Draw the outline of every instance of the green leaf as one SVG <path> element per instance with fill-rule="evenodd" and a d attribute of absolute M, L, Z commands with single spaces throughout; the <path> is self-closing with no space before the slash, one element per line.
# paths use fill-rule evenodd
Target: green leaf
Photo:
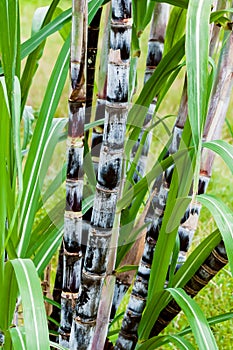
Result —
<path fill-rule="evenodd" d="M 17 296 L 18 294 L 18 290 L 16 281 L 13 269 L 10 263 L 6 262 L 4 268 L 4 273 L 3 277 L 4 277 L 1 282 L 1 297 L 2 297 L 4 301 L 1 305 L 0 312 L 0 329 L 4 331 L 8 331 L 7 330 L 10 326 L 11 325 L 15 309 Z"/>
<path fill-rule="evenodd" d="M 154 97 L 158 95 L 163 88 L 168 79 L 172 72 L 176 69 L 179 64 L 180 60 L 183 58 L 185 49 L 184 45 L 185 41 L 185 37 L 182 37 L 166 55 L 162 59 L 158 65 L 151 77 L 146 83 L 143 88 L 137 100 L 134 105 L 131 109 L 128 115 L 128 119 L 127 123 L 130 131 L 135 133 L 134 137 L 139 135 L 144 119 L 146 116 L 148 108 Z M 131 134 L 126 144 L 125 148 L 127 159 L 130 159 L 130 155 L 132 146 Z M 167 91 L 169 88 L 167 85 Z M 174 81 L 170 81 L 171 83 Z"/>
<path fill-rule="evenodd" d="M 25 58 L 27 56 L 31 53 L 49 36 L 62 28 L 64 24 L 71 20 L 71 16 L 72 12 L 71 9 L 69 9 L 65 11 L 51 22 L 44 27 L 21 45 L 21 59 Z"/>
<path fill-rule="evenodd" d="M 67 75 L 69 62 L 69 51 L 70 41 L 69 37 L 64 44 L 53 70 L 40 111 L 37 123 L 34 132 L 24 171 L 24 191 L 21 206 L 20 231 L 20 240 L 18 248 L 18 253 L 20 257 L 25 253 L 28 245 L 33 217 L 29 217 L 30 209 L 35 212 L 37 205 L 34 201 L 34 197 L 35 191 L 38 191 L 39 179 L 39 175 L 41 175 L 43 179 L 41 172 L 43 161 L 47 161 L 46 157 L 45 148 L 46 144 L 49 150 L 49 142 L 55 143 L 54 142 L 50 128 L 53 116 L 57 107 Z M 54 131 L 54 135 L 56 135 L 55 131 L 57 124 L 55 123 L 53 127 Z M 63 119 L 60 123 L 64 123 Z"/>
<path fill-rule="evenodd" d="M 90 24 L 99 8 L 104 2 L 104 0 L 89 0 L 88 3 L 88 24 Z"/>
<path fill-rule="evenodd" d="M 193 332 L 193 334 L 198 345 L 198 349 L 203 350 L 211 350 L 218 349 L 215 339 L 211 331 L 207 321 L 203 313 L 198 304 L 181 289 L 179 288 L 168 288 L 167 291 L 171 293 L 172 296 L 184 312 L 189 322 Z"/>
<path fill-rule="evenodd" d="M 174 277 L 173 283 L 173 287 L 184 287 L 185 285 L 191 278 L 207 258 L 215 247 L 219 244 L 221 240 L 221 236 L 219 230 L 216 230 L 212 233 L 202 241 L 188 257 L 186 261 L 180 268 L 177 272 Z"/>
<path fill-rule="evenodd" d="M 0 209 L 0 233 L 1 231 L 0 238 L 0 285 L 2 285 L 4 262 L 5 235 L 6 224 L 7 210 L 7 204 L 9 199 L 7 193 L 7 189 L 8 185 L 6 184 L 10 181 L 9 172 L 7 175 L 7 164 L 9 167 L 9 148 L 10 144 L 9 139 L 10 121 L 10 117 L 8 104 L 8 100 L 5 92 L 4 86 L 5 86 L 4 82 L 4 78 L 0 78 L 0 94 L 1 116 L 0 139 L 0 174 L 1 172 L 0 181 L 0 200 L 1 204 Z"/>
<path fill-rule="evenodd" d="M 13 227 L 17 216 L 17 215 L 23 190 L 23 183 L 22 166 L 22 162 L 20 133 L 20 105 L 21 99 L 20 84 L 18 79 L 15 75 L 14 80 L 14 84 L 12 104 L 12 122 L 14 151 L 15 155 L 14 158 L 16 162 L 16 167 L 18 187 L 18 192 L 17 201 L 15 205 L 13 218 L 10 224 L 10 232 Z"/>
<path fill-rule="evenodd" d="M 197 196 L 197 200 L 207 208 L 212 214 L 222 236 L 225 246 L 231 270 L 233 276 L 233 252 L 232 248 L 233 242 L 233 212 L 219 199 L 211 195 L 204 194 Z"/>
<path fill-rule="evenodd" d="M 230 134 L 233 139 L 233 128 L 232 128 L 230 123 L 228 119 L 226 117 L 226 120 L 225 120 Z"/>
<path fill-rule="evenodd" d="M 50 261 L 57 250 L 61 245 L 61 243 L 63 235 L 63 228 L 58 229 L 56 226 L 54 229 L 46 239 L 39 249 L 36 253 L 35 258 L 33 259 L 37 272 L 40 277 L 42 273 Z"/>
<path fill-rule="evenodd" d="M 45 43 L 45 39 L 28 57 L 24 69 L 21 80 L 22 96 L 22 104 L 21 108 L 22 112 L 23 112 L 26 101 L 31 84 L 34 76 L 38 67 L 38 63 L 43 53 Z M 35 13 L 33 18 L 32 27 L 32 37 L 42 28 L 51 21 L 52 17 L 57 6 L 60 0 L 53 0 L 49 8 L 47 5 L 46 7 L 38 8 Z"/>
<path fill-rule="evenodd" d="M 175 44 L 184 35 L 185 29 L 186 17 L 187 11 L 183 9 L 178 7 L 174 7 L 171 12 L 166 30 L 166 33 L 164 45 L 164 55 L 166 55 L 169 51 Z"/>
<path fill-rule="evenodd" d="M 207 318 L 208 323 L 210 326 L 230 320 L 232 320 L 233 316 L 233 314 L 232 312 L 228 312 L 230 313 L 227 313 L 219 315 L 213 317 Z M 188 334 L 191 332 L 191 327 L 187 327 L 182 331 L 178 333 L 181 336 Z"/>
<path fill-rule="evenodd" d="M 118 274 L 123 272 L 132 271 L 136 271 L 138 270 L 138 266 L 136 265 L 125 265 L 123 266 L 118 268 L 114 271 Z"/>
<path fill-rule="evenodd" d="M 14 327 L 9 329 L 12 341 L 13 346 L 15 350 L 26 350 L 26 346 L 25 333 L 24 327 Z"/>
<path fill-rule="evenodd" d="M 59 309 L 61 309 L 61 305 L 52 299 L 48 298 L 49 297 L 44 296 L 44 300 L 51 305 L 52 305 L 58 308 Z"/>
<path fill-rule="evenodd" d="M 214 140 L 212 141 L 203 143 L 203 147 L 205 147 L 213 151 L 219 155 L 225 162 L 228 167 L 233 175 L 233 146 L 225 141 L 223 140 Z"/>
<path fill-rule="evenodd" d="M 71 25 L 70 22 L 66 23 L 59 31 L 60 36 L 61 36 L 64 41 L 66 40 L 70 33 L 70 29 Z M 54 13 L 54 18 L 55 18 L 64 12 L 63 11 L 60 7 L 57 7 Z"/>
<path fill-rule="evenodd" d="M 33 134 L 32 127 L 32 125 L 35 119 L 34 118 L 33 111 L 32 107 L 28 106 L 27 106 L 24 108 L 22 120 L 23 118 L 24 134 L 22 147 L 22 151 L 23 155 L 28 151 L 26 149 L 30 141 Z"/>
<path fill-rule="evenodd" d="M 50 346 L 51 346 L 56 349 L 61 350 L 67 350 L 69 349 L 65 348 L 62 346 L 54 342 L 50 341 Z"/>
<path fill-rule="evenodd" d="M 49 339 L 46 315 L 45 310 L 42 292 L 40 282 L 34 266 L 31 260 L 27 259 L 15 259 L 10 262 L 14 268 L 15 274 L 19 288 L 20 296 L 21 294 L 23 308 L 24 322 L 27 349 L 43 350 L 50 349 L 49 344 Z"/>
<path fill-rule="evenodd" d="M 193 136 L 193 141 L 196 149 L 198 149 L 201 141 L 207 110 L 208 101 L 207 97 L 208 73 L 209 34 L 209 19 L 212 1 L 210 0 L 189 0 L 186 29 L 186 59 L 187 71 L 188 93 L 188 113 Z"/>
<path fill-rule="evenodd" d="M 215 247 L 219 244 L 221 240 L 221 236 L 218 229 L 210 235 L 204 239 L 201 243 L 190 255 L 184 264 L 180 268 L 175 275 L 172 283 L 173 287 L 178 288 L 183 288 L 186 284 L 193 276 L 210 254 Z M 156 303 L 150 305 L 150 320 L 153 319 L 155 323 L 160 313 L 172 298 L 171 296 L 167 294 L 164 290 L 161 296 L 157 298 Z"/>
<path fill-rule="evenodd" d="M 185 9 L 186 8 L 188 7 L 189 1 L 190 0 L 152 0 L 154 1 L 163 3 L 163 2 L 176 6 L 180 7 Z"/>
<path fill-rule="evenodd" d="M 4 73 L 6 79 L 6 83 L 9 101 L 10 105 L 13 90 L 14 80 L 14 76 L 20 74 L 17 70 L 18 64 L 17 59 L 19 40 L 19 23 L 18 18 L 19 10 L 18 5 L 18 0 L 12 1 L 8 1 L 4 0 L 0 2 L 1 23 L 0 32 L 0 42 L 1 60 Z"/>
<path fill-rule="evenodd" d="M 193 350 L 195 349 L 191 343 L 184 338 L 178 335 L 166 335 L 164 336 L 158 336 L 150 339 L 146 341 L 141 345 L 137 347 L 137 350 L 153 350 L 164 345 L 168 343 L 173 343 L 173 344 L 178 346 L 180 350 Z"/>
<path fill-rule="evenodd" d="M 218 20 L 222 18 L 226 13 L 231 13 L 233 12 L 233 8 L 229 8 L 231 9 L 220 10 L 214 11 L 215 12 L 211 13 L 210 18 L 210 23 L 215 22 L 219 23 L 218 22 Z"/>

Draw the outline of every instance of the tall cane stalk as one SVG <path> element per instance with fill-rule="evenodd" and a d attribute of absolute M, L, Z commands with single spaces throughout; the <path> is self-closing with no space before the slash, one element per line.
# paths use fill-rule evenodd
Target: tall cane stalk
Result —
<path fill-rule="evenodd" d="M 144 83 L 146 83 L 150 77 L 151 77 L 162 58 L 164 46 L 165 33 L 169 15 L 169 11 L 170 9 L 168 4 L 164 4 L 156 3 L 155 6 L 152 18 L 149 38 L 148 45 L 148 49 L 146 63 L 146 68 L 144 78 Z M 144 175 L 145 173 L 146 164 L 151 140 L 149 134 L 143 146 L 139 160 L 136 167 L 136 170 L 133 177 L 134 182 L 138 182 Z M 145 119 L 143 128 L 137 141 L 132 150 L 131 156 L 133 161 L 135 155 L 140 145 L 143 133 L 145 132 L 145 126 L 150 123 L 154 114 L 156 106 L 157 96 L 155 96 L 150 105 L 148 111 L 147 115 Z"/>
<path fill-rule="evenodd" d="M 222 240 L 212 251 L 208 257 L 192 277 L 183 288 L 186 292 L 186 293 L 192 297 L 196 296 L 214 277 L 228 262 L 225 248 Z M 159 334 L 172 320 L 181 310 L 177 303 L 173 300 L 168 303 L 168 304 L 161 312 L 150 333 L 150 338 Z"/>
<path fill-rule="evenodd" d="M 155 182 L 152 189 L 152 197 L 145 219 L 149 224 L 147 228 L 146 236 L 144 248 L 142 256 L 130 298 L 124 317 L 119 335 L 115 347 L 116 350 L 121 349 L 133 350 L 135 348 L 137 341 L 137 331 L 146 302 L 148 291 L 148 285 L 154 252 L 160 229 L 170 184 L 164 173 Z M 172 140 L 168 153 L 176 152 L 179 146 L 181 135 L 187 115 L 186 100 L 186 83 L 185 86 L 175 127 L 174 126 Z"/>
<path fill-rule="evenodd" d="M 97 98 L 95 118 L 95 122 L 103 118 L 104 119 L 107 94 L 107 83 L 108 61 L 109 46 L 110 26 L 110 16 L 111 2 L 107 3 L 102 12 L 101 20 L 104 30 L 102 37 L 99 41 L 100 41 L 98 45 L 101 45 L 100 56 L 99 69 L 97 83 L 97 87 L 98 91 Z M 101 145 L 103 140 L 104 123 L 93 128 L 92 135 L 92 142 L 91 149 L 92 159 L 96 173 L 97 173 Z"/>
<path fill-rule="evenodd" d="M 233 34 L 226 33 L 225 38 L 227 41 L 223 48 L 219 62 L 218 73 L 212 95 L 204 133 L 204 139 L 209 141 L 217 139 L 220 137 L 222 128 L 230 100 L 230 94 L 232 90 L 233 80 Z M 194 275 L 187 283 L 184 287 L 185 292 L 193 298 L 228 262 L 225 248 L 222 240 L 213 250 L 209 256 Z M 160 314 L 151 332 L 151 337 L 160 333 L 181 310 L 173 299 Z M 199 182 L 199 193 L 204 193 L 211 175 L 214 158 L 214 152 L 204 150 L 202 152 L 201 166 Z M 182 236 L 183 241 L 190 239 L 188 234 L 190 230 L 195 232 L 196 226 L 190 225 L 189 229 L 183 237 Z M 200 204 L 197 203 L 198 211 L 194 214 L 190 214 L 199 216 L 200 208 Z"/>
<path fill-rule="evenodd" d="M 129 67 L 131 27 L 132 28 L 130 0 L 112 0 L 112 14 L 110 40 L 110 49 L 108 65 L 107 102 L 106 106 L 103 142 L 101 149 L 97 180 L 96 193 L 93 208 L 86 253 L 82 275 L 81 287 L 76 309 L 76 316 L 73 321 L 70 343 L 71 348 L 80 350 L 91 349 L 101 292 L 105 277 L 113 225 L 120 184 L 123 158 L 123 150 L 126 121 L 128 109 L 128 89 Z"/>
<path fill-rule="evenodd" d="M 68 162 L 67 167 L 66 194 L 66 206 L 64 219 L 63 258 L 63 277 L 61 301 L 61 321 L 59 330 L 60 336 L 60 344 L 68 348 L 73 315 L 73 310 L 77 299 L 77 295 L 80 284 L 81 276 L 82 252 L 81 246 L 82 236 L 82 203 L 83 181 L 83 162 L 84 140 L 85 107 L 86 99 L 85 76 L 85 69 L 87 33 L 87 0 L 73 0 L 72 9 L 71 59 L 70 64 L 70 73 L 72 90 L 69 99 L 69 117 L 68 128 L 67 151 Z"/>
<path fill-rule="evenodd" d="M 166 28 L 169 14 L 169 8 L 168 4 L 164 4 L 156 3 L 152 17 L 150 33 L 148 44 L 148 48 L 145 73 L 144 78 L 145 83 L 152 75 L 162 58 Z M 130 272 L 122 273 L 117 276 L 113 301 L 111 315 L 111 319 L 113 319 L 118 308 L 124 296 L 132 282 L 135 272 L 131 270 Z M 151 139 L 149 134 L 143 146 L 140 157 L 136 167 L 136 171 L 134 172 L 133 179 L 136 184 L 145 174 L 145 170 Z M 140 238 L 135 243 L 122 262 L 122 265 L 134 265 L 138 264 L 142 255 L 143 244 Z M 147 115 L 141 132 L 137 141 L 132 150 L 131 156 L 133 162 L 135 154 L 138 150 L 143 135 L 145 131 L 145 127 L 151 122 L 156 106 L 156 98 L 155 96 L 149 107 Z M 143 235 L 142 239 L 144 239 Z"/>
<path fill-rule="evenodd" d="M 204 141 L 210 141 L 220 138 L 224 121 L 229 104 L 232 85 L 232 79 L 231 74 L 233 67 L 231 42 L 233 38 L 229 38 L 227 44 L 223 49 L 221 55 L 218 66 L 218 72 L 212 95 L 204 131 L 203 138 Z M 197 227 L 198 219 L 200 213 L 201 207 L 200 203 L 195 203 L 193 207 L 189 207 L 185 214 L 178 231 L 180 239 L 180 252 L 178 262 L 183 264 L 194 233 Z M 206 192 L 211 175 L 214 158 L 214 153 L 211 151 L 204 148 L 202 151 L 202 155 L 199 180 L 198 194 L 202 194 Z M 226 41 L 229 34 L 227 30 L 224 37 Z"/>

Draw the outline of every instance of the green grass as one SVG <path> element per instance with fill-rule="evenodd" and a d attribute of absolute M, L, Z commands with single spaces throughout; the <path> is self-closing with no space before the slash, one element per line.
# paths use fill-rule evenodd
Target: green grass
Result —
<path fill-rule="evenodd" d="M 202 308 L 207 317 L 209 317 L 226 312 L 232 311 L 232 300 L 233 280 L 230 276 L 228 267 L 225 267 L 195 299 Z M 40 107 L 48 80 L 58 53 L 62 44 L 62 40 L 59 34 L 54 34 L 47 40 L 44 54 L 34 80 L 27 103 L 37 111 Z M 220 158 L 216 157 L 213 170 L 213 174 L 209 185 L 208 192 L 221 198 L 227 205 L 233 209 L 233 190 L 231 178 L 229 170 Z M 20 5 L 21 17 L 22 21 L 21 28 L 21 40 L 24 41 L 30 36 L 31 20 L 34 12 L 37 7 L 49 5 L 49 1 L 43 0 L 21 0 Z M 232 331 L 233 321 L 228 321 L 212 327 L 218 345 L 220 350 L 229 350 L 232 348 L 233 336 Z M 175 83 L 168 95 L 165 102 L 159 112 L 160 116 L 177 113 L 179 99 L 181 94 L 182 84 L 182 76 L 179 81 Z M 201 215 L 198 231 L 195 235 L 193 242 L 194 246 L 200 242 L 206 235 L 213 231 L 215 224 L 208 211 L 203 208 Z M 59 155 L 54 157 L 48 176 L 48 181 L 55 176 L 58 168 L 63 164 L 66 151 L 64 141 L 59 148 Z M 67 116 L 67 103 L 69 87 L 69 82 L 67 81 L 59 106 L 56 113 L 57 118 Z M 175 332 L 179 331 L 187 326 L 188 322 L 181 313 L 167 329 L 166 332 Z M 161 148 L 166 141 L 167 136 L 160 136 L 164 134 L 164 129 L 161 127 L 155 131 L 154 138 L 160 142 Z M 143 79 L 144 66 L 142 64 L 146 49 L 146 44 L 143 47 L 142 57 L 139 61 L 140 70 L 139 81 Z M 226 124 L 223 131 L 223 138 L 232 143 L 232 137 Z M 231 127 L 233 128 L 233 116 L 231 112 L 233 107 L 233 98 L 227 114 Z M 69 7 L 71 2 L 67 0 L 61 0 L 60 5 L 63 9 Z M 170 345 L 162 349 L 170 349 L 174 347 Z M 170 118 L 169 125 L 173 123 L 174 119 Z M 189 335 L 189 339 L 194 340 Z M 145 33 L 145 38 L 148 34 L 149 33 Z"/>

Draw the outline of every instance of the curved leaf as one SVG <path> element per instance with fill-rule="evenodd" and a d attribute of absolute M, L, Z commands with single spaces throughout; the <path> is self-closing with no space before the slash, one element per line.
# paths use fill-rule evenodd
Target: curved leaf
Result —
<path fill-rule="evenodd" d="M 19 257 L 25 254 L 29 240 L 33 218 L 29 216 L 31 208 L 35 212 L 37 203 L 33 203 L 33 196 L 38 188 L 38 177 L 42 167 L 42 161 L 46 159 L 45 146 L 48 145 L 49 141 L 53 142 L 50 132 L 50 127 L 52 123 L 52 119 L 59 101 L 67 75 L 69 62 L 69 51 L 70 42 L 69 37 L 64 44 L 53 70 L 45 95 L 33 136 L 24 171 L 24 189 L 21 206 L 20 229 L 20 240 L 18 248 Z M 30 225 L 27 223 L 31 222 Z"/>
<path fill-rule="evenodd" d="M 211 350 L 218 349 L 215 339 L 211 331 L 207 321 L 203 313 L 198 304 L 181 289 L 179 288 L 173 289 L 175 288 L 168 288 L 167 291 L 171 293 L 172 296 L 184 312 L 192 329 L 195 339 L 198 345 L 198 349 L 203 350 Z"/>
<path fill-rule="evenodd" d="M 223 140 L 212 140 L 214 141 L 206 142 L 203 145 L 203 146 L 213 151 L 219 155 L 225 162 L 226 164 L 229 168 L 232 174 L 233 174 L 233 146 L 225 141 Z"/>
<path fill-rule="evenodd" d="M 32 80 L 37 70 L 38 66 L 38 62 L 42 55 L 45 44 L 45 39 L 28 57 L 24 69 L 21 80 L 22 100 L 21 113 L 23 113 L 24 108 L 28 94 L 28 92 L 32 82 Z M 53 0 L 50 6 L 42 7 L 37 9 L 34 14 L 32 25 L 32 37 L 42 28 L 51 21 L 54 12 L 60 0 Z"/>
<path fill-rule="evenodd" d="M 64 24 L 71 20 L 71 16 L 72 12 L 71 9 L 69 9 L 65 11 L 60 15 L 55 18 L 55 19 L 45 26 L 30 38 L 21 45 L 21 59 L 25 58 L 27 56 L 31 53 L 49 36 L 57 31 L 61 29 Z"/>
<path fill-rule="evenodd" d="M 24 327 L 14 327 L 9 329 L 10 333 L 14 350 L 26 350 L 26 345 L 25 334 Z"/>
<path fill-rule="evenodd" d="M 63 235 L 63 227 L 59 229 L 55 227 L 48 237 L 44 240 L 44 244 L 42 244 L 35 256 L 34 261 L 35 266 L 39 276 L 41 275 L 46 267 L 61 244 L 62 239 Z"/>
<path fill-rule="evenodd" d="M 10 262 L 14 268 L 15 274 L 19 288 L 19 290 L 22 300 L 24 319 L 24 323 L 26 339 L 26 349 L 42 350 L 49 350 L 49 338 L 47 322 L 43 298 L 40 282 L 34 265 L 31 260 L 27 259 L 15 259 Z"/>
<path fill-rule="evenodd" d="M 88 24 L 90 24 L 99 8 L 104 2 L 106 0 L 89 0 L 88 3 Z"/>
<path fill-rule="evenodd" d="M 210 211 L 213 216 L 221 234 L 224 242 L 231 270 L 233 276 L 233 252 L 232 248 L 233 244 L 233 213 L 226 205 L 226 204 L 219 199 L 211 195 L 204 194 L 197 196 L 197 200 L 202 204 Z"/>
<path fill-rule="evenodd" d="M 189 1 L 190 0 L 153 0 L 159 2 L 163 2 L 176 6 L 180 7 L 185 9 L 186 8 L 188 7 Z"/>
<path fill-rule="evenodd" d="M 180 336 L 176 335 L 166 335 L 162 336 L 158 336 L 150 339 L 144 342 L 141 346 L 137 347 L 137 350 L 153 350 L 159 347 L 168 343 L 172 343 L 175 345 L 179 346 L 179 349 L 182 350 L 193 350 L 195 349 L 193 345 L 188 341 L 184 338 Z"/>

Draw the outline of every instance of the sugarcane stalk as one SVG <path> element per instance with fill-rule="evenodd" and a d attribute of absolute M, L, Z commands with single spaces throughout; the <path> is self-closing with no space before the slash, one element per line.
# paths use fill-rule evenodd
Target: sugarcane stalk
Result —
<path fill-rule="evenodd" d="M 100 26 L 100 22 L 102 11 L 102 7 L 100 7 L 97 11 L 91 23 L 88 28 L 87 52 L 87 82 L 86 87 L 87 85 L 86 98 L 86 107 L 91 109 L 93 98 L 94 83 L 95 77 L 95 69 L 97 50 Z M 89 117 L 87 120 L 87 114 L 86 116 L 86 122 L 89 122 Z"/>
<path fill-rule="evenodd" d="M 169 12 L 169 6 L 165 4 L 156 3 L 152 17 L 150 33 L 148 44 L 148 49 L 145 74 L 144 79 L 144 84 L 151 77 L 154 71 L 161 60 L 164 46 L 164 41 Z M 135 273 L 131 271 L 128 273 L 123 273 L 118 275 L 116 281 L 115 290 L 111 314 L 111 319 L 113 319 L 117 309 L 122 299 L 132 282 Z M 136 183 L 144 176 L 151 139 L 150 135 L 148 135 L 144 145 L 143 145 L 141 154 L 133 176 L 133 181 Z M 122 265 L 138 264 L 142 255 L 143 248 L 144 234 L 141 238 L 137 240 L 132 248 L 124 259 Z M 150 104 L 146 118 L 138 139 L 133 148 L 131 154 L 131 162 L 134 162 L 134 157 L 139 148 L 142 137 L 145 131 L 146 126 L 152 119 L 155 110 L 157 97 L 155 97 Z"/>
<path fill-rule="evenodd" d="M 110 40 L 110 48 L 108 65 L 107 101 L 106 105 L 103 141 L 101 149 L 97 180 L 96 192 L 93 207 L 86 252 L 82 276 L 82 280 L 76 310 L 76 314 L 73 321 L 70 342 L 70 348 L 80 350 L 91 349 L 101 292 L 105 277 L 114 220 L 121 179 L 124 140 L 128 107 L 128 90 L 129 68 L 130 42 L 132 22 L 131 17 L 131 8 L 129 0 L 112 0 L 112 14 Z"/>
<path fill-rule="evenodd" d="M 110 18 L 111 2 L 109 2 L 104 8 L 101 19 L 104 29 L 103 35 L 99 43 L 100 47 L 100 59 L 98 76 L 97 81 L 97 90 L 98 88 L 97 100 L 95 116 L 96 121 L 104 118 L 105 114 L 105 109 L 107 94 L 107 83 L 108 61 L 109 44 L 110 34 Z M 92 135 L 92 140 L 91 151 L 94 167 L 97 174 L 100 151 L 101 146 L 103 139 L 104 124 L 98 126 L 93 128 Z"/>
<path fill-rule="evenodd" d="M 220 138 L 223 125 L 230 100 L 230 94 L 232 90 L 233 82 L 233 35 L 232 31 L 222 51 L 219 63 L 218 72 L 212 95 L 204 132 L 204 140 L 209 141 Z M 194 297 L 217 273 L 221 269 L 228 263 L 225 247 L 222 241 L 218 246 L 217 245 L 204 263 L 185 286 L 184 289 L 190 297 Z M 199 194 L 204 193 L 210 178 L 214 159 L 214 153 L 203 149 L 202 154 L 200 175 L 199 182 Z M 156 335 L 169 324 L 172 319 L 181 311 L 173 299 L 160 314 L 151 332 L 150 337 Z M 190 227 L 181 238 L 181 241 L 190 241 Z M 200 204 L 197 203 L 197 206 L 191 215 L 195 215 L 199 216 L 200 210 Z M 191 230 L 194 231 L 196 227 L 191 225 Z M 190 217 L 188 219 L 190 222 Z"/>
<path fill-rule="evenodd" d="M 192 297 L 196 296 L 213 278 L 228 262 L 225 247 L 222 240 L 213 250 L 191 279 L 187 283 L 183 288 L 186 292 L 186 293 Z M 151 331 L 149 338 L 158 335 L 171 321 L 181 310 L 177 303 L 173 300 L 168 303 L 168 304 L 161 312 Z"/>
<path fill-rule="evenodd" d="M 63 257 L 63 276 L 61 300 L 61 319 L 59 331 L 59 343 L 63 346 L 68 348 L 71 328 L 73 311 L 76 300 L 81 278 L 82 252 L 81 246 L 82 236 L 82 202 L 83 180 L 83 163 L 84 141 L 84 132 L 86 93 L 85 80 L 87 29 L 87 0 L 74 0 L 72 4 L 72 24 L 70 70 L 71 86 L 72 90 L 69 99 L 69 119 L 68 124 L 67 155 L 68 161 L 67 168 L 66 191 L 66 205 L 64 218 Z"/>
<path fill-rule="evenodd" d="M 215 53 L 216 47 L 218 43 L 219 39 L 219 35 L 220 27 L 214 24 L 212 27 L 212 33 L 210 42 L 209 53 L 211 57 L 213 57 Z M 228 0 L 219 0 L 214 2 L 218 3 L 216 5 L 215 3 L 214 10 L 216 9 L 217 10 L 226 9 L 227 1 Z M 213 3 L 212 6 L 213 8 Z"/>
<path fill-rule="evenodd" d="M 162 222 L 165 207 L 170 184 L 170 175 L 164 173 L 156 180 L 153 186 L 153 197 L 144 221 L 149 223 L 147 230 L 144 249 L 130 298 L 124 317 L 119 335 L 114 349 L 116 350 L 120 349 L 133 350 L 135 347 L 138 339 L 137 332 L 138 327 L 142 314 L 146 305 L 146 301 L 148 292 L 148 286 L 151 268 L 154 252 Z M 182 132 L 187 115 L 187 96 L 186 83 L 185 83 L 177 119 L 176 124 L 173 130 L 173 134 L 171 143 L 169 147 L 168 154 L 171 154 L 177 151 L 179 146 Z M 173 171 L 170 168 L 169 174 Z"/>
<path fill-rule="evenodd" d="M 232 77 L 233 63 L 232 53 L 233 55 L 232 33 L 229 39 L 222 51 L 221 56 L 219 61 L 217 77 L 213 90 L 203 135 L 203 141 L 209 141 L 220 138 L 222 129 L 229 104 L 233 81 Z M 178 262 L 181 263 L 185 262 L 187 252 L 191 242 L 192 238 L 197 226 L 198 218 L 200 214 L 201 206 L 199 203 L 195 203 L 193 207 L 188 208 L 178 231 L 180 238 L 180 252 Z M 198 194 L 202 194 L 206 192 L 211 175 L 212 167 L 214 159 L 214 152 L 211 151 L 204 148 L 202 152 L 201 164 L 199 182 Z M 223 39 L 226 39 L 229 34 L 228 32 Z"/>
<path fill-rule="evenodd" d="M 166 29 L 167 24 L 169 15 L 169 5 L 164 3 L 156 3 L 155 6 L 152 18 L 151 26 L 148 44 L 148 49 L 146 63 L 146 68 L 144 78 L 144 83 L 146 83 L 152 75 L 162 58 L 163 51 L 164 47 L 164 41 Z M 149 134 L 142 148 L 141 154 L 133 177 L 134 183 L 138 182 L 140 178 L 144 176 L 149 149 L 151 141 L 150 133 Z M 138 140 L 135 144 L 132 150 L 131 155 L 131 159 L 132 163 L 139 146 L 143 135 L 145 131 L 145 127 L 151 122 L 156 106 L 157 97 L 155 96 L 150 105 L 141 131 Z"/>

